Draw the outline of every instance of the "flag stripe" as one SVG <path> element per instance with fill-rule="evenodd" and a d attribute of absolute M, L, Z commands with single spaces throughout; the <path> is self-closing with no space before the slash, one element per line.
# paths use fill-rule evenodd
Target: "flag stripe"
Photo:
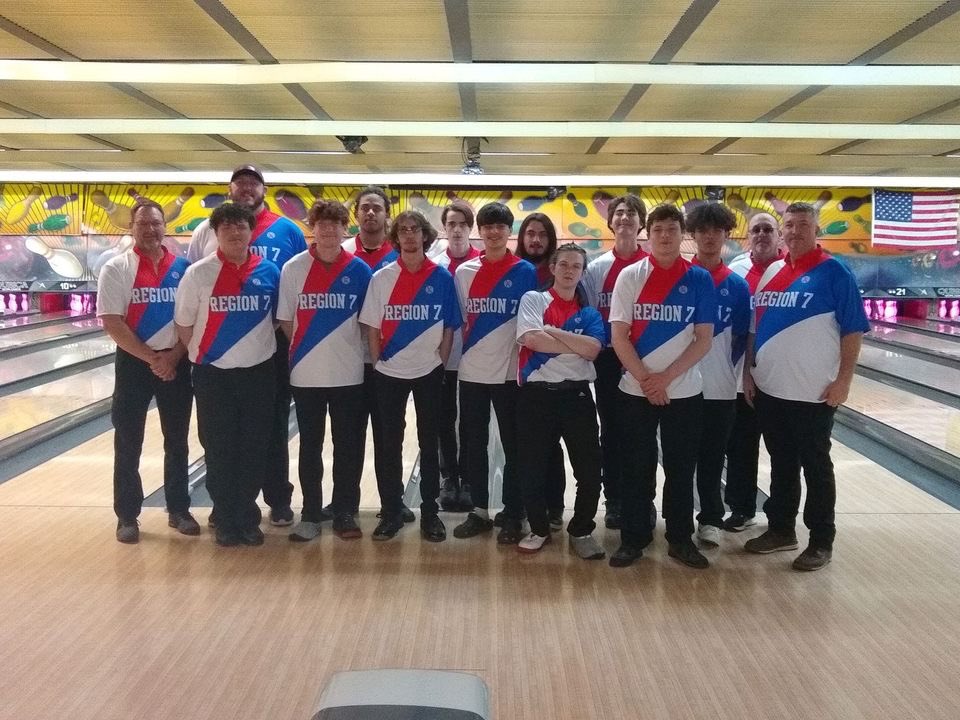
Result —
<path fill-rule="evenodd" d="M 913 192 L 888 190 L 879 188 L 874 190 L 872 243 L 876 245 L 893 245 L 905 248 L 925 248 L 939 246 L 957 245 L 958 237 L 958 218 L 960 214 L 960 190 L 920 191 Z"/>

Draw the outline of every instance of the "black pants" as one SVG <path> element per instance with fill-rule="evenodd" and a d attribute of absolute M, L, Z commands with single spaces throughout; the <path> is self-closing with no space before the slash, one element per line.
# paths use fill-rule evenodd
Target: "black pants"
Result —
<path fill-rule="evenodd" d="M 282 330 L 276 329 L 277 349 L 272 361 L 275 369 L 275 395 L 272 428 L 267 448 L 267 470 L 263 478 L 263 494 L 265 503 L 273 509 L 289 508 L 291 502 L 293 487 L 289 480 L 289 423 L 291 396 L 289 380 L 289 344 Z"/>
<path fill-rule="evenodd" d="M 565 471 L 565 459 L 562 446 L 558 441 L 551 450 L 547 463 L 546 500 L 548 509 L 553 512 L 562 512 L 564 508 L 564 498 L 566 486 Z"/>
<path fill-rule="evenodd" d="M 655 406 L 645 398 L 621 392 L 623 418 L 625 423 L 624 466 L 621 513 L 621 537 L 623 543 L 644 547 L 653 540 L 649 509 L 656 493 L 656 476 L 644 471 L 657 459 L 656 437 L 659 426 L 665 476 L 662 514 L 666 522 L 666 540 L 671 544 L 689 541 L 693 532 L 693 483 L 698 454 L 702 419 L 702 395 L 672 400 L 665 406 Z"/>
<path fill-rule="evenodd" d="M 190 378 L 189 362 L 185 359 L 178 365 L 175 379 L 167 382 L 154 375 L 147 363 L 118 348 L 116 353 L 114 389 L 111 416 L 115 430 L 114 441 L 114 509 L 118 519 L 130 521 L 139 517 L 144 497 L 139 467 L 144 437 L 146 417 L 151 400 L 156 400 L 164 442 L 164 489 L 167 511 L 171 513 L 186 512 L 190 506 L 188 487 L 188 438 L 193 396 Z"/>
<path fill-rule="evenodd" d="M 520 389 L 517 404 L 517 452 L 523 499 L 532 532 L 543 537 L 549 535 L 547 487 L 550 481 L 551 464 L 549 460 L 561 438 L 568 449 L 576 481 L 576 497 L 573 516 L 567 529 L 571 535 L 582 536 L 593 532 L 601 488 L 601 454 L 595 404 L 587 382 L 577 387 L 560 387 L 529 383 Z"/>
<path fill-rule="evenodd" d="M 594 384 L 599 421 L 602 458 L 602 477 L 604 497 L 609 505 L 616 507 L 620 505 L 620 489 L 622 481 L 623 467 L 622 453 L 624 425 L 619 415 L 621 407 L 619 385 L 622 375 L 622 366 L 612 347 L 603 349 L 594 361 L 597 377 Z"/>
<path fill-rule="evenodd" d="M 726 449 L 736 410 L 735 400 L 705 400 L 703 402 L 702 428 L 696 473 L 696 481 L 701 511 L 696 517 L 700 524 L 721 527 L 725 510 L 722 498 L 721 483 Z"/>
<path fill-rule="evenodd" d="M 516 382 L 497 384 L 486 384 L 460 381 L 459 388 L 461 435 L 462 479 L 470 485 L 472 501 L 477 508 L 489 510 L 489 462 L 488 451 L 490 410 L 491 402 L 495 412 L 504 453 L 503 484 L 502 491 L 505 516 L 511 519 L 520 520 L 523 514 L 522 496 L 517 472 L 516 407 L 518 387 Z"/>
<path fill-rule="evenodd" d="M 255 527 L 262 517 L 256 500 L 268 468 L 267 451 L 273 425 L 275 392 L 275 366 L 272 359 L 248 368 L 221 369 L 210 365 L 194 365 L 193 376 L 197 408 L 199 438 L 204 449 L 207 468 L 206 485 L 214 505 L 218 530 L 236 532 Z"/>
<path fill-rule="evenodd" d="M 380 423 L 380 439 L 375 441 L 375 471 L 384 516 L 400 514 L 403 504 L 403 443 L 407 402 L 411 391 L 414 399 L 420 457 L 421 516 L 432 515 L 438 513 L 439 477 L 438 439 L 443 372 L 443 365 L 438 365 L 431 373 L 416 379 L 399 379 L 377 372 L 375 376 L 378 413 L 376 421 Z"/>
<path fill-rule="evenodd" d="M 457 413 L 458 374 L 456 370 L 445 370 L 441 394 L 441 414 L 439 430 L 439 459 L 441 476 L 459 486 L 460 474 L 459 452 L 457 430 Z"/>
<path fill-rule="evenodd" d="M 795 531 L 795 523 L 801 496 L 800 471 L 802 467 L 807 489 L 803 515 L 804 524 L 810 531 L 810 543 L 817 547 L 831 549 L 836 532 L 835 521 L 836 488 L 833 464 L 830 456 L 832 431 L 835 409 L 826 404 L 783 400 L 758 391 L 755 402 L 759 422 L 771 460 L 771 475 L 770 498 L 763 504 L 770 530 L 791 536 Z"/>
<path fill-rule="evenodd" d="M 755 409 L 746 403 L 743 393 L 737 395 L 735 419 L 727 447 L 727 464 L 725 500 L 733 513 L 753 517 L 756 513 L 759 447 L 761 435 Z"/>
<path fill-rule="evenodd" d="M 303 498 L 302 520 L 309 522 L 320 522 L 323 504 L 322 493 L 323 464 L 322 457 L 326 420 L 329 411 L 333 449 L 333 482 L 332 503 L 334 514 L 354 513 L 359 504 L 364 442 L 363 425 L 365 419 L 362 385 L 338 387 L 292 387 L 300 433 L 299 477 Z"/>

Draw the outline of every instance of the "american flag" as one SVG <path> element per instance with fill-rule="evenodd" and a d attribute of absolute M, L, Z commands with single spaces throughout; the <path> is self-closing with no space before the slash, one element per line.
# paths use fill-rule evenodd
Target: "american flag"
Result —
<path fill-rule="evenodd" d="M 909 248 L 939 247 L 958 244 L 958 210 L 960 206 L 960 190 L 906 191 L 896 191 L 877 188 L 874 192 L 872 239 L 873 245 L 892 245 Z"/>

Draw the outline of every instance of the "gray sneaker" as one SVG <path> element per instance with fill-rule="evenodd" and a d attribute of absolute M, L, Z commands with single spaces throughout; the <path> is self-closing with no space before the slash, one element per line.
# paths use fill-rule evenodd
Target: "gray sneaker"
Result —
<path fill-rule="evenodd" d="M 598 560 L 605 557 L 605 552 L 601 545 L 597 542 L 591 534 L 579 537 L 570 535 L 569 540 L 569 548 L 582 559 L 589 560 Z"/>
<path fill-rule="evenodd" d="M 317 522 L 302 521 L 302 519 L 289 535 L 289 540 L 296 542 L 306 542 L 316 539 L 321 533 L 321 524 Z"/>
<path fill-rule="evenodd" d="M 135 544 L 139 542 L 139 522 L 135 519 L 130 521 L 122 520 L 118 521 L 116 532 L 116 538 L 118 542 L 126 544 Z"/>

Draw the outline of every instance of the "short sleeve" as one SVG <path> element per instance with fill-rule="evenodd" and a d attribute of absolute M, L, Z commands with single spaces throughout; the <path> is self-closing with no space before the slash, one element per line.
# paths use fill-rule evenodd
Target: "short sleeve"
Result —
<path fill-rule="evenodd" d="M 362 308 L 359 317 L 359 322 L 371 327 L 377 328 L 381 327 L 382 314 L 383 310 L 379 297 L 378 287 L 380 283 L 380 278 L 374 277 L 369 284 L 364 299 Z"/>
<path fill-rule="evenodd" d="M 697 274 L 697 295 L 694 316 L 693 320 L 694 324 L 709 324 L 713 327 L 717 313 L 717 306 L 715 290 L 712 279 L 706 271 Z"/>
<path fill-rule="evenodd" d="M 445 268 L 440 268 L 443 278 L 444 293 L 443 324 L 444 328 L 459 329 L 463 323 L 462 314 L 457 296 L 453 278 Z"/>
<path fill-rule="evenodd" d="M 747 335 L 750 329 L 751 315 L 749 286 L 741 279 L 732 285 L 735 295 L 732 322 L 732 334 L 735 336 L 743 336 Z"/>
<path fill-rule="evenodd" d="M 183 327 L 191 327 L 196 323 L 199 310 L 199 290 L 197 286 L 197 277 L 196 266 L 192 266 L 187 269 L 178 287 L 175 299 L 175 323 Z"/>
<path fill-rule="evenodd" d="M 836 318 L 840 328 L 841 336 L 856 333 L 864 333 L 869 332 L 870 326 L 863 307 L 863 302 L 854 277 L 846 267 L 837 262 L 837 281 L 834 285 L 836 296 Z"/>
<path fill-rule="evenodd" d="M 538 291 L 532 291 L 524 294 L 520 300 L 517 315 L 517 327 L 516 336 L 518 340 L 526 333 L 537 330 L 542 330 L 544 326 L 543 317 L 543 311 L 542 294 Z"/>
<path fill-rule="evenodd" d="M 300 289 L 297 286 L 293 263 L 287 263 L 281 271 L 279 295 L 277 303 L 277 319 L 281 321 L 293 321 L 295 317 L 298 298 Z"/>
<path fill-rule="evenodd" d="M 97 316 L 111 315 L 126 316 L 129 300 L 123 286 L 122 274 L 115 263 L 109 262 L 102 267 L 99 277 L 97 288 Z"/>
<path fill-rule="evenodd" d="M 602 318 L 599 312 L 594 308 L 591 307 L 582 309 L 582 314 L 584 322 L 583 334 L 595 338 L 602 344 L 606 343 L 607 339 L 605 330 Z"/>
<path fill-rule="evenodd" d="M 631 266 L 623 271 L 616 280 L 611 300 L 609 318 L 610 322 L 620 322 L 632 324 L 633 318 L 633 307 L 637 296 L 635 279 L 637 266 Z"/>

